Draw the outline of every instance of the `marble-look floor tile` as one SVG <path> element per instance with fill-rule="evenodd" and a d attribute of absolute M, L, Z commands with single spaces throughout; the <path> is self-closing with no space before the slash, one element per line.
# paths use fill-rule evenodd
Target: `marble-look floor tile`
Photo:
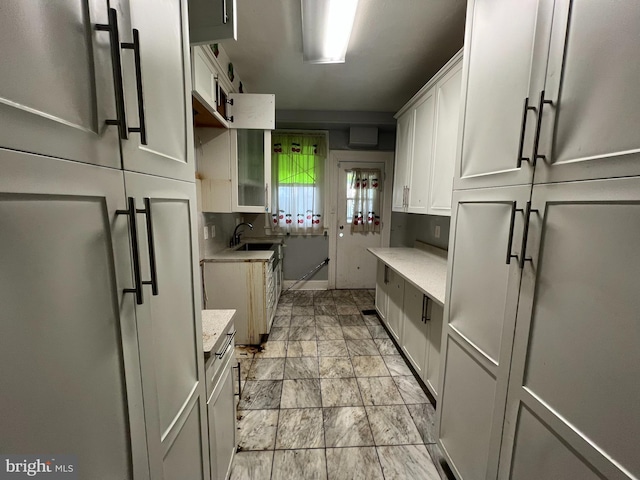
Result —
<path fill-rule="evenodd" d="M 355 301 L 350 296 L 347 296 L 343 297 L 335 297 L 334 299 L 336 306 L 347 305 L 355 305 Z"/>
<path fill-rule="evenodd" d="M 318 355 L 322 357 L 343 357 L 349 356 L 346 344 L 344 340 L 335 340 L 321 341 L 319 340 L 317 345 L 318 347 Z"/>
<path fill-rule="evenodd" d="M 238 446 L 239 450 L 273 450 L 275 443 L 279 411 L 277 410 L 240 410 L 237 415 L 238 421 L 237 425 L 238 433 Z"/>
<path fill-rule="evenodd" d="M 406 445 L 402 446 L 391 446 L 377 447 L 377 449 L 385 478 L 397 480 L 413 480 L 417 479 L 426 480 L 440 480 L 440 477 L 424 445 Z"/>
<path fill-rule="evenodd" d="M 408 410 L 414 421 L 424 443 L 427 444 L 437 442 L 436 421 L 435 408 L 429 403 L 425 403 L 423 404 L 419 404 L 407 405 Z"/>
<path fill-rule="evenodd" d="M 351 358 L 355 373 L 357 377 L 390 376 L 389 372 L 381 356 L 356 356 Z"/>
<path fill-rule="evenodd" d="M 327 447 L 339 447 L 366 446 L 373 445 L 373 438 L 367 417 L 364 407 L 341 407 L 337 408 L 323 408 L 325 440 Z"/>
<path fill-rule="evenodd" d="M 259 351 L 255 355 L 254 359 L 263 358 L 277 358 L 286 356 L 286 341 L 269 341 L 261 344 Z"/>
<path fill-rule="evenodd" d="M 284 379 L 302 379 L 319 378 L 318 363 L 318 357 L 310 357 L 294 358 L 290 357 L 286 359 L 284 374 Z"/>
<path fill-rule="evenodd" d="M 242 381 L 246 381 L 251 367 L 253 362 L 253 358 L 239 358 L 238 361 L 240 364 L 240 376 Z M 234 368 L 234 377 L 237 382 L 237 374 L 238 370 Z"/>
<path fill-rule="evenodd" d="M 388 334 L 386 330 L 383 326 L 379 325 L 375 326 L 371 326 L 367 325 L 367 327 L 369 331 L 373 338 L 387 339 L 389 338 Z"/>
<path fill-rule="evenodd" d="M 342 327 L 361 327 L 365 326 L 364 320 L 361 315 L 357 314 L 343 314 L 338 316 L 338 318 Z"/>
<path fill-rule="evenodd" d="M 383 359 L 389 371 L 392 376 L 412 376 L 413 374 L 409 367 L 407 365 L 404 359 L 401 355 L 392 355 L 390 356 L 383 356 Z"/>
<path fill-rule="evenodd" d="M 344 338 L 342 330 L 339 326 L 316 326 L 316 334 L 318 340 L 340 340 Z"/>
<path fill-rule="evenodd" d="M 313 297 L 314 299 L 319 298 L 329 298 L 333 299 L 333 290 L 327 290 L 329 289 L 325 290 L 313 290 Z"/>
<path fill-rule="evenodd" d="M 374 338 L 374 342 L 375 342 L 381 355 L 398 355 L 398 351 L 395 345 L 391 339 L 384 339 Z"/>
<path fill-rule="evenodd" d="M 335 306 L 335 300 L 332 298 L 334 297 L 316 298 L 314 296 L 314 306 L 332 305 Z"/>
<path fill-rule="evenodd" d="M 356 340 L 361 339 L 370 339 L 372 338 L 370 333 L 366 326 L 347 326 L 342 328 L 345 339 L 352 339 Z"/>
<path fill-rule="evenodd" d="M 254 409 L 279 409 L 282 386 L 282 380 L 277 381 L 246 381 L 244 388 L 242 398 L 239 403 L 238 408 L 243 410 Z"/>
<path fill-rule="evenodd" d="M 426 447 L 437 470 L 442 480 L 456 480 L 454 475 L 442 454 L 441 450 L 437 444 L 427 444 Z"/>
<path fill-rule="evenodd" d="M 321 385 L 322 403 L 323 407 L 355 406 L 359 406 L 363 405 L 357 382 L 355 378 L 321 378 Z"/>
<path fill-rule="evenodd" d="M 284 380 L 283 385 L 280 409 L 296 408 L 304 408 L 321 407 L 320 383 L 319 379 L 296 379 L 294 380 Z"/>
<path fill-rule="evenodd" d="M 346 343 L 350 356 L 356 356 L 367 355 L 371 356 L 380 355 L 376 345 L 372 339 L 363 339 L 361 340 L 346 340 Z"/>
<path fill-rule="evenodd" d="M 347 357 L 319 357 L 319 370 L 320 378 L 354 378 L 354 372 L 352 367 L 351 360 Z"/>
<path fill-rule="evenodd" d="M 377 315 L 373 314 L 375 315 L 362 315 L 363 320 L 366 325 L 369 326 L 379 326 L 381 325 L 380 320 Z"/>
<path fill-rule="evenodd" d="M 359 315 L 360 311 L 356 305 L 338 305 L 336 306 L 337 314 L 340 315 Z"/>
<path fill-rule="evenodd" d="M 326 450 L 328 474 L 328 480 L 384 480 L 380 464 L 375 447 L 352 447 L 350 448 L 332 448 Z"/>
<path fill-rule="evenodd" d="M 276 327 L 272 327 L 270 332 L 269 335 L 269 341 L 287 341 L 288 339 L 289 332 L 289 328 Z"/>
<path fill-rule="evenodd" d="M 254 355 L 257 350 L 255 346 L 247 345 L 235 345 L 234 350 L 235 355 L 238 360 L 243 359 L 253 359 Z"/>
<path fill-rule="evenodd" d="M 284 304 L 279 304 L 277 308 L 276 309 L 275 315 L 278 316 L 291 316 L 292 312 L 293 305 L 289 304 L 290 305 Z"/>
<path fill-rule="evenodd" d="M 316 340 L 315 326 L 301 326 L 295 327 L 291 326 L 289 334 L 289 340 Z"/>
<path fill-rule="evenodd" d="M 321 408 L 305 408 L 301 409 L 290 409 L 280 410 L 280 414 L 275 449 L 281 449 L 314 448 L 323 448 L 325 444 L 323 430 L 323 417 Z"/>
<path fill-rule="evenodd" d="M 249 380 L 282 380 L 284 372 L 285 358 L 256 358 L 253 362 L 247 378 Z"/>
<path fill-rule="evenodd" d="M 294 313 L 291 318 L 291 327 L 315 327 L 315 318 L 313 313 L 309 314 L 296 314 L 294 310 Z"/>
<path fill-rule="evenodd" d="M 293 306 L 313 306 L 313 297 L 306 297 L 308 296 L 301 297 L 295 296 L 293 302 Z"/>
<path fill-rule="evenodd" d="M 406 404 L 414 404 L 429 403 L 429 400 L 425 393 L 415 378 L 412 376 L 395 376 L 393 378 Z"/>
<path fill-rule="evenodd" d="M 313 304 L 305 305 L 298 305 L 294 304 L 292 310 L 292 316 L 303 316 L 314 315 L 314 308 Z"/>
<path fill-rule="evenodd" d="M 272 328 L 289 328 L 290 326 L 291 315 L 290 314 L 288 315 L 276 315 L 274 318 L 273 325 L 272 323 Z"/>
<path fill-rule="evenodd" d="M 307 449 L 305 450 L 279 450 L 274 453 L 273 470 L 271 480 L 327 480 L 326 461 L 324 449 Z"/>
<path fill-rule="evenodd" d="M 230 476 L 230 480 L 270 480 L 272 467 L 273 455 L 273 451 L 245 451 L 236 453 L 234 457 L 233 464 Z"/>
<path fill-rule="evenodd" d="M 289 341 L 287 348 L 287 357 L 316 357 L 318 354 L 316 341 L 312 340 L 310 341 Z"/>
<path fill-rule="evenodd" d="M 404 402 L 394 382 L 391 377 L 363 377 L 357 379 L 363 400 L 364 405 L 374 406 L 379 405 L 402 405 Z"/>
<path fill-rule="evenodd" d="M 405 405 L 396 405 L 394 406 L 369 406 L 365 407 L 367 412 L 376 445 L 394 445 L 421 444 L 422 440 L 418 431 Z"/>
<path fill-rule="evenodd" d="M 340 323 L 337 316 L 331 315 L 316 315 L 315 319 L 317 327 L 340 327 Z"/>
<path fill-rule="evenodd" d="M 332 304 L 315 304 L 314 307 L 314 311 L 315 315 L 337 315 L 336 305 Z M 333 300 L 330 301 L 333 302 Z"/>

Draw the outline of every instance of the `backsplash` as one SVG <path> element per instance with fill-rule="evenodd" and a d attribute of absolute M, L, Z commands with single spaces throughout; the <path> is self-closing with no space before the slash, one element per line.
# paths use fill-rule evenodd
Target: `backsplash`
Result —
<path fill-rule="evenodd" d="M 246 219 L 247 214 L 233 213 L 201 213 L 199 216 L 198 234 L 200 251 L 200 259 L 204 258 L 220 251 L 228 247 L 235 228 L 237 224 L 242 221 L 252 221 Z M 208 230 L 207 239 L 205 239 L 204 230 L 205 226 Z M 215 237 L 212 236 L 212 226 L 215 226 Z M 242 227 L 248 231 L 248 227 Z"/>
<path fill-rule="evenodd" d="M 390 247 L 413 247 L 415 239 L 443 249 L 448 249 L 450 225 L 450 217 L 393 212 L 391 220 Z M 441 227 L 439 238 L 436 238 L 435 232 L 437 226 Z"/>

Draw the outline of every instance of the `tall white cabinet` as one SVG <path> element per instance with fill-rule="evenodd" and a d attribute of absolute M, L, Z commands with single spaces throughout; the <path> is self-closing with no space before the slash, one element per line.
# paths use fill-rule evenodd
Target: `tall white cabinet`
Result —
<path fill-rule="evenodd" d="M 438 426 L 440 446 L 457 479 L 607 478 L 628 479 L 640 477 L 640 465 L 632 447 L 640 434 L 640 424 L 633 412 L 640 399 L 640 389 L 632 379 L 640 376 L 640 359 L 636 347 L 640 332 L 637 320 L 640 259 L 635 247 L 640 229 L 640 166 L 637 136 L 630 132 L 640 121 L 640 99 L 633 79 L 639 67 L 624 56 L 640 48 L 637 32 L 640 14 L 634 2 L 500 2 L 478 0 L 469 2 L 463 74 L 463 126 L 457 158 L 443 346 Z M 503 45 L 508 33 L 509 49 Z"/>
<path fill-rule="evenodd" d="M 111 2 L 111 10 L 101 2 L 67 2 L 53 6 L 46 2 L 15 2 L 3 10 L 0 27 L 7 48 L 0 53 L 4 64 L 14 65 L 0 74 L 0 171 L 1 264 L 0 295 L 3 306 L 0 358 L 8 374 L 3 376 L 0 409 L 14 414 L 1 416 L 1 452 L 67 452 L 77 455 L 79 477 L 143 479 L 209 478 L 209 471 L 197 256 L 194 171 L 190 111 L 186 108 L 189 80 L 185 1 L 172 0 L 157 6 L 148 2 Z M 162 25 L 162 39 L 157 36 L 158 23 L 147 24 L 153 7 L 153 18 Z M 147 140 L 136 129 L 145 115 Z M 25 41 L 8 40 L 13 32 Z"/>

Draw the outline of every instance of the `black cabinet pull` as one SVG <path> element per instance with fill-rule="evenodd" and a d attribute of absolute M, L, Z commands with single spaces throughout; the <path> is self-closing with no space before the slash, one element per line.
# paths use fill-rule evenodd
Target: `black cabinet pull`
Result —
<path fill-rule="evenodd" d="M 219 359 L 223 358 L 226 353 L 230 347 L 236 334 L 236 333 L 235 329 L 232 333 L 227 333 L 227 339 L 223 347 L 221 352 L 214 353 Z"/>
<path fill-rule="evenodd" d="M 526 207 L 525 216 L 525 220 L 523 238 L 521 250 L 521 255 L 519 261 L 519 266 L 522 270 L 524 267 L 524 263 L 527 261 L 532 262 L 532 257 L 526 257 L 526 247 L 528 239 L 531 213 L 536 213 L 539 211 L 536 209 L 531 209 L 531 203 L 532 202 L 528 201 Z"/>
<path fill-rule="evenodd" d="M 139 127 L 132 127 L 128 128 L 128 132 L 133 133 L 140 133 L 140 143 L 147 146 L 146 125 L 143 91 L 141 67 L 140 48 L 139 32 L 138 29 L 133 29 L 133 43 L 122 42 L 121 48 L 134 50 L 134 58 L 136 77 L 137 99 L 138 105 Z"/>
<path fill-rule="evenodd" d="M 428 310 L 429 301 L 429 297 L 427 295 L 423 295 L 422 317 L 422 321 L 426 324 L 427 321 L 431 321 L 427 314 Z"/>
<path fill-rule="evenodd" d="M 226 0 L 222 0 L 222 22 L 223 24 L 227 24 L 228 21 L 227 6 Z"/>
<path fill-rule="evenodd" d="M 517 168 L 521 168 L 523 161 L 531 162 L 531 159 L 527 157 L 523 157 L 523 149 L 526 130 L 527 117 L 528 111 L 532 110 L 534 111 L 537 109 L 534 107 L 529 105 L 529 98 L 527 97 L 524 101 L 523 114 L 521 124 L 521 128 L 519 144 L 517 164 Z"/>
<path fill-rule="evenodd" d="M 506 263 L 508 266 L 511 262 L 511 259 L 514 258 L 517 260 L 519 260 L 518 256 L 511 254 L 513 241 L 514 230 L 515 218 L 516 212 L 523 212 L 523 209 L 517 209 L 516 206 L 517 202 L 513 201 L 512 204 L 510 219 L 510 223 L 508 241 L 506 259 Z"/>
<path fill-rule="evenodd" d="M 535 136 L 534 140 L 533 157 L 533 166 L 535 166 L 538 159 L 546 160 L 546 155 L 538 155 L 539 142 L 541 131 L 543 112 L 544 105 L 547 104 L 553 105 L 553 101 L 545 99 L 545 92 L 546 91 L 542 90 L 540 96 L 539 104 L 538 109 L 538 116 L 537 120 Z"/>
<path fill-rule="evenodd" d="M 118 125 L 119 135 L 121 139 L 128 139 L 128 132 L 126 122 L 126 112 L 124 98 L 124 92 L 122 72 L 117 12 L 114 8 L 110 8 L 108 12 L 109 24 L 96 24 L 95 27 L 97 31 L 108 31 L 110 39 L 110 47 L 112 68 L 114 83 L 114 89 L 116 104 L 116 113 L 117 119 L 106 119 L 106 125 Z"/>
<path fill-rule="evenodd" d="M 123 293 L 134 293 L 136 298 L 136 304 L 141 305 L 144 301 L 143 296 L 140 263 L 139 247 L 137 231 L 137 226 L 135 200 L 133 197 L 128 197 L 128 210 L 116 210 L 117 215 L 129 215 L 129 220 L 132 254 L 133 258 L 134 288 L 127 288 L 123 289 Z"/>
<path fill-rule="evenodd" d="M 158 293 L 158 287 L 156 263 L 155 246 L 153 234 L 152 213 L 151 209 L 150 198 L 146 197 L 144 199 L 145 208 L 136 210 L 136 212 L 145 214 L 146 219 L 147 235 L 149 256 L 151 280 L 142 282 L 143 285 L 151 285 L 152 289 L 152 294 L 157 297 Z"/>

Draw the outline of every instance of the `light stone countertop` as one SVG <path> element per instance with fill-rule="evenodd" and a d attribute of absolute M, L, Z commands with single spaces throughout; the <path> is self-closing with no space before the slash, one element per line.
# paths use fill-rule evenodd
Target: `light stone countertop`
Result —
<path fill-rule="evenodd" d="M 235 315 L 236 309 L 210 309 L 208 310 L 202 310 L 202 332 L 203 350 L 206 357 L 210 356 L 212 352 L 218 351 L 224 343 L 226 335 L 229 329 Z"/>
<path fill-rule="evenodd" d="M 213 254 L 207 256 L 201 261 L 206 262 L 265 262 L 270 260 L 274 253 L 272 250 L 260 251 L 262 250 L 252 251 L 237 250 L 237 247 L 230 247 Z M 243 237 L 240 246 L 249 243 L 283 244 L 285 240 L 281 237 Z"/>
<path fill-rule="evenodd" d="M 367 249 L 371 253 L 438 304 L 443 306 L 445 299 L 447 271 L 447 251 L 426 245 L 420 248 L 405 248 L 401 247 L 381 248 L 371 248 Z"/>

